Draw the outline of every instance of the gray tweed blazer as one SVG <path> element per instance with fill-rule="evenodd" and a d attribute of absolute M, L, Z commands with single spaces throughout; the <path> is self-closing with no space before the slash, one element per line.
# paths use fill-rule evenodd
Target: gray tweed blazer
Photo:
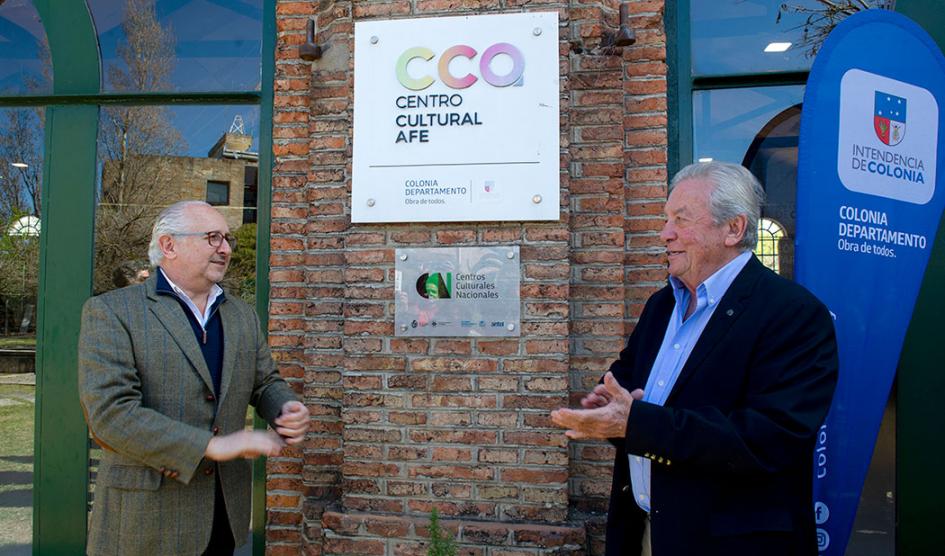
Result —
<path fill-rule="evenodd" d="M 83 308 L 79 348 L 78 389 L 89 427 L 104 449 L 97 475 L 87 551 L 91 555 L 175 555 L 202 554 L 209 541 L 214 510 L 215 473 L 219 473 L 231 527 L 238 547 L 246 540 L 251 508 L 251 461 L 240 459 L 215 465 L 202 457 L 212 434 L 228 434 L 244 428 L 248 404 L 271 424 L 286 401 L 298 399 L 276 370 L 254 309 L 241 300 L 229 296 L 218 308 L 225 334 L 220 400 L 214 398 L 211 377 L 185 312 L 174 298 L 155 293 L 156 276 L 143 283 L 90 298 Z M 177 479 L 163 477 L 163 469 L 179 471 Z"/>

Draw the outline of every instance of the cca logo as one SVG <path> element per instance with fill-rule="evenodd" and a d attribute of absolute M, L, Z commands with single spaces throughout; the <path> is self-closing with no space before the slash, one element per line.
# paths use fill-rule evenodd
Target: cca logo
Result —
<path fill-rule="evenodd" d="M 497 43 L 485 49 L 479 61 L 479 73 L 485 81 L 496 87 L 504 87 L 514 84 L 520 80 L 524 72 L 525 64 L 523 55 L 517 47 L 508 43 Z M 462 77 L 453 76 L 449 70 L 450 63 L 454 58 L 463 57 L 473 61 L 478 52 L 468 45 L 456 45 L 445 50 L 441 55 L 437 64 L 439 77 L 445 85 L 453 89 L 466 89 L 479 79 L 470 73 Z M 403 52 L 396 62 L 396 74 L 399 82 L 408 89 L 416 91 L 423 90 L 434 83 L 435 79 L 427 75 L 417 78 L 412 77 L 406 69 L 413 59 L 432 60 L 436 54 L 430 49 L 425 47 L 413 47 Z M 512 68 L 506 75 L 498 75 L 491 70 L 491 63 L 494 58 L 501 54 L 508 55 L 512 61 Z"/>
<path fill-rule="evenodd" d="M 416 289 L 419 295 L 426 299 L 447 299 L 451 297 L 451 291 L 452 273 L 425 273 L 420 275 L 416 283 Z"/>

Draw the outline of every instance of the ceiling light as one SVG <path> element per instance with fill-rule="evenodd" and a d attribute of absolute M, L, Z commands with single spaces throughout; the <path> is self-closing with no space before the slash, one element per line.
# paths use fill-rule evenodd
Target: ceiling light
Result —
<path fill-rule="evenodd" d="M 764 52 L 769 53 L 785 52 L 789 49 L 792 44 L 791 42 L 772 42 L 765 47 Z"/>
<path fill-rule="evenodd" d="M 14 162 L 10 164 L 14 167 L 21 168 L 29 168 L 28 164 L 21 162 Z"/>
<path fill-rule="evenodd" d="M 712 162 L 714 158 L 710 157 L 703 157 L 698 159 L 698 162 L 703 163 L 708 162 Z"/>

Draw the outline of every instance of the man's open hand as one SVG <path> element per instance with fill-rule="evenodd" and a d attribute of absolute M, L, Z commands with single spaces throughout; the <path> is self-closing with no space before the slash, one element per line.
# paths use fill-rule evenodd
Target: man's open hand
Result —
<path fill-rule="evenodd" d="M 643 391 L 639 389 L 629 392 L 620 385 L 609 371 L 604 377 L 604 383 L 596 386 L 594 390 L 580 402 L 584 409 L 561 408 L 550 413 L 554 425 L 567 429 L 565 435 L 572 439 L 592 439 L 625 438 L 628 418 L 633 401 L 642 399 Z"/>
<path fill-rule="evenodd" d="M 240 457 L 250 459 L 260 456 L 277 456 L 285 445 L 280 436 L 271 431 L 242 430 L 234 433 L 222 436 L 216 436 L 211 439 L 205 451 L 205 458 L 216 461 L 226 461 L 235 459 Z"/>

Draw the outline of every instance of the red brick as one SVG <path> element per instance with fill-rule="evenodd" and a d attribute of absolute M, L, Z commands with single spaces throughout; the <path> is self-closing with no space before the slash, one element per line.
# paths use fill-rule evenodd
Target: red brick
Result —
<path fill-rule="evenodd" d="M 564 483 L 567 479 L 567 471 L 563 470 L 531 469 L 521 468 L 515 469 L 503 469 L 500 473 L 500 480 L 504 482 L 513 483 L 519 482 L 536 484 L 545 483 Z"/>
<path fill-rule="evenodd" d="M 385 552 L 385 543 L 381 540 L 326 537 L 324 546 L 325 552 L 336 554 L 353 554 L 369 556 L 375 555 L 379 556 L 383 556 Z"/>

